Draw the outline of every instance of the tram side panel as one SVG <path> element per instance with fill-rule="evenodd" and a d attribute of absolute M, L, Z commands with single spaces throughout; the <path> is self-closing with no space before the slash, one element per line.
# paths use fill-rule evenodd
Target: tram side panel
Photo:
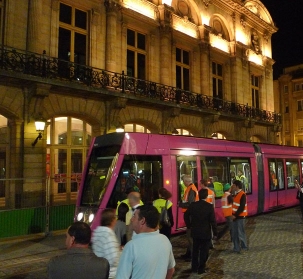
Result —
<path fill-rule="evenodd" d="M 263 175 L 263 180 L 262 182 L 264 195 L 263 208 L 263 212 L 266 212 L 298 205 L 298 201 L 295 199 L 296 191 L 294 184 L 295 179 L 297 179 L 301 176 L 300 159 L 303 155 L 302 148 L 294 147 L 284 147 L 273 145 L 258 144 L 257 147 L 258 151 L 262 153 Z M 262 169 L 259 169 L 259 173 L 261 173 Z M 260 192 L 263 190 L 259 187 Z M 261 201 L 259 203 L 261 206 Z"/>

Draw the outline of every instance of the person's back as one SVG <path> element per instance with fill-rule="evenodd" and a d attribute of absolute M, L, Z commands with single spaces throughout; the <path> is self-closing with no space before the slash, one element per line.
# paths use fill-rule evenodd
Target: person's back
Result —
<path fill-rule="evenodd" d="M 48 267 L 48 278 L 53 279 L 107 279 L 109 275 L 109 265 L 108 261 L 104 258 L 97 257 L 90 249 L 72 248 L 67 251 L 67 254 L 55 257 L 50 260 Z"/>
<path fill-rule="evenodd" d="M 131 220 L 135 233 L 131 241 L 126 244 L 124 248 L 120 259 L 116 277 L 118 279 L 130 279 L 128 278 L 137 279 L 160 279 L 162 278 L 171 279 L 174 272 L 175 260 L 173 255 L 172 246 L 167 237 L 159 233 L 157 229 L 159 218 L 159 214 L 156 208 L 151 205 L 143 205 L 136 209 Z"/>
<path fill-rule="evenodd" d="M 214 231 L 214 235 L 217 235 L 217 228 L 214 216 L 215 216 L 213 205 L 212 205 L 206 201 L 202 200 L 191 204 L 189 209 L 191 210 L 187 213 L 189 213 L 191 217 L 191 222 L 192 236 L 203 239 L 211 239 L 212 236 L 211 227 Z"/>
<path fill-rule="evenodd" d="M 116 222 L 116 217 L 114 209 L 108 208 L 102 211 L 101 218 L 101 226 L 97 227 L 93 234 L 92 241 L 92 248 L 94 253 L 99 257 L 103 257 L 107 259 L 110 265 L 110 271 L 109 278 L 115 278 L 117 268 L 120 256 L 120 246 L 115 233 L 113 229 L 114 229 Z"/>
<path fill-rule="evenodd" d="M 89 249 L 89 245 L 91 237 L 91 229 L 85 222 L 74 222 L 68 229 L 66 233 L 66 242 L 67 252 L 65 255 L 57 256 L 51 259 L 48 264 L 48 278 L 53 279 L 98 279 L 107 279 L 109 275 L 109 262 L 104 258 L 99 258 Z"/>
<path fill-rule="evenodd" d="M 127 243 L 124 249 L 128 253 L 122 253 L 120 260 L 120 264 L 132 265 L 128 262 L 123 260 L 123 258 L 128 258 L 133 259 L 132 264 L 133 264 L 132 269 L 131 278 L 135 279 L 135 278 L 139 279 L 143 278 L 146 279 L 165 278 L 161 275 L 166 274 L 170 261 L 172 255 L 169 257 L 168 255 L 172 254 L 172 248 L 171 244 L 166 236 L 157 231 L 150 233 L 142 233 L 134 235 L 131 241 Z M 120 273 L 118 278 L 130 278 L 126 276 L 122 277 Z"/>

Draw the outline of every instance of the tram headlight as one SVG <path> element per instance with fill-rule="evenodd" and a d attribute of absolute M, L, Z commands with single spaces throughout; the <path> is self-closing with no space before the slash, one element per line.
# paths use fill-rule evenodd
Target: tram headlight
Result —
<path fill-rule="evenodd" d="M 92 212 L 89 216 L 89 220 L 88 218 L 89 222 L 90 224 L 92 222 L 94 218 L 94 214 Z"/>
<path fill-rule="evenodd" d="M 81 213 L 78 213 L 77 217 L 77 221 L 81 221 L 82 220 L 84 215 L 83 212 L 79 212 Z"/>

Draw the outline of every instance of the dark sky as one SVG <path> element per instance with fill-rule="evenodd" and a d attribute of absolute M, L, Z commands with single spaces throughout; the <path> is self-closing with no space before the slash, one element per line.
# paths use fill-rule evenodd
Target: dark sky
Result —
<path fill-rule="evenodd" d="M 279 29 L 272 37 L 272 58 L 276 61 L 273 67 L 274 79 L 277 79 L 283 72 L 283 68 L 300 64 L 303 64 L 303 0 L 261 0 L 271 15 L 276 27 Z"/>

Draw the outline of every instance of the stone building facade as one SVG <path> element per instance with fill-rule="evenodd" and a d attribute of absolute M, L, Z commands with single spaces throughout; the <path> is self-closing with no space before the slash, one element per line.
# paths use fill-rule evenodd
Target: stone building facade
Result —
<path fill-rule="evenodd" d="M 0 0 L 1 19 L 0 118 L 1 181 L 0 204 L 3 208 L 15 208 L 49 202 L 53 204 L 74 203 L 81 174 L 91 137 L 111 132 L 121 125 L 130 130 L 165 134 L 177 129 L 180 134 L 209 137 L 215 132 L 226 139 L 277 143 L 276 133 L 280 128 L 280 115 L 274 112 L 271 37 L 277 30 L 265 6 L 259 0 L 200 0 L 196 1 L 186 0 L 90 0 L 86 1 L 66 0 Z M 37 135 L 35 125 L 36 119 L 45 119 L 46 128 L 34 146 L 33 142 Z M 45 201 L 41 192 L 49 193 L 50 200 Z"/>
<path fill-rule="evenodd" d="M 280 144 L 286 145 L 297 146 L 303 147 L 303 64 L 300 64 L 285 68 L 282 75 L 278 79 L 274 81 L 274 91 L 277 108 L 279 108 L 282 118 L 282 122 L 281 131 L 277 135 L 280 139 Z"/>

